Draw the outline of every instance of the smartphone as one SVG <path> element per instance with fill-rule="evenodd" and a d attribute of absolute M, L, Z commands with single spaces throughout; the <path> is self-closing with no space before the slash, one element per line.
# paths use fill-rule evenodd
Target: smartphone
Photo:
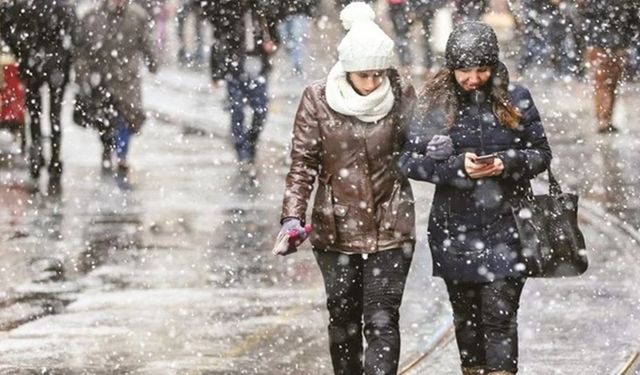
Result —
<path fill-rule="evenodd" d="M 495 154 L 487 154 L 489 155 L 478 156 L 475 160 L 474 162 L 477 164 L 493 164 L 494 162 L 495 156 L 496 158 Z"/>

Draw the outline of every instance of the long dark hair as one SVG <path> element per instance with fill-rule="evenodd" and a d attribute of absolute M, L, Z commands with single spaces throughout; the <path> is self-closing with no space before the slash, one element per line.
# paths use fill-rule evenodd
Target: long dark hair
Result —
<path fill-rule="evenodd" d="M 443 68 L 430 80 L 426 82 L 421 91 L 419 96 L 418 107 L 418 111 L 428 111 L 434 109 L 438 105 L 443 112 L 445 119 L 445 126 L 448 128 L 454 124 L 459 107 L 459 99 L 457 93 L 458 84 L 455 79 L 453 69 Z M 515 129 L 518 125 L 522 117 L 520 110 L 509 100 L 508 93 L 509 76 L 506 66 L 500 62 L 492 67 L 492 73 L 488 84 L 492 85 L 490 92 L 490 100 L 492 104 L 492 109 L 500 124 L 509 129 Z"/>

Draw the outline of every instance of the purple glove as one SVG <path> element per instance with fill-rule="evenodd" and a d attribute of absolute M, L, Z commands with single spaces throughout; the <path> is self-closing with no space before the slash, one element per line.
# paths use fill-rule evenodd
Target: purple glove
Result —
<path fill-rule="evenodd" d="M 311 231 L 311 226 L 302 227 L 300 220 L 292 217 L 293 218 L 286 218 L 277 237 L 272 253 L 276 255 L 281 255 L 285 256 L 296 252 L 298 247 L 308 236 Z"/>
<path fill-rule="evenodd" d="M 297 246 L 303 242 L 308 236 L 308 231 L 301 225 L 301 221 L 296 218 L 286 218 L 283 223 L 280 232 L 283 233 L 288 233 L 290 237 L 295 238 L 295 246 Z M 294 232 L 298 235 L 293 236 Z"/>
<path fill-rule="evenodd" d="M 434 135 L 427 145 L 427 156 L 428 156 L 436 160 L 446 160 L 453 154 L 454 150 L 452 141 L 450 137 L 445 135 Z"/>

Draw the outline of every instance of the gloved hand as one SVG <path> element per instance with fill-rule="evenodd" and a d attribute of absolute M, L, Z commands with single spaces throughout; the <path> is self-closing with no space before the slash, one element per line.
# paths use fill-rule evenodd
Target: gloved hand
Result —
<path fill-rule="evenodd" d="M 449 158 L 454 152 L 453 143 L 450 137 L 446 135 L 434 135 L 427 145 L 427 156 L 428 156 L 436 160 L 445 160 Z"/>
<path fill-rule="evenodd" d="M 288 218 L 285 219 L 280 231 L 274 248 L 273 253 L 277 255 L 287 255 L 296 252 L 298 247 L 308 236 L 311 231 L 311 226 L 309 225 L 302 227 L 300 219 L 294 218 Z"/>
<path fill-rule="evenodd" d="M 291 239 L 295 241 L 294 245 L 297 246 L 303 242 L 308 236 L 308 233 L 302 225 L 300 220 L 296 218 L 286 218 L 282 224 L 280 232 L 283 233 L 288 233 Z"/>

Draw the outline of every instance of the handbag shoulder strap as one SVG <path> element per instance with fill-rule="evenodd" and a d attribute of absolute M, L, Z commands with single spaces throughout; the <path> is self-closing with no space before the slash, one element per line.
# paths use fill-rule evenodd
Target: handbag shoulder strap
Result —
<path fill-rule="evenodd" d="M 549 183 L 549 195 L 554 196 L 561 196 L 563 193 L 562 189 L 559 183 L 556 179 L 554 175 L 549 164 L 547 164 L 547 171 Z M 535 197 L 530 183 L 528 183 L 525 189 L 524 197 L 529 200 L 531 200 Z"/>
<path fill-rule="evenodd" d="M 563 194 L 561 186 L 555 178 L 552 172 L 550 164 L 547 165 L 547 170 L 549 182 L 549 191 L 550 195 L 554 196 L 558 196 Z"/>

